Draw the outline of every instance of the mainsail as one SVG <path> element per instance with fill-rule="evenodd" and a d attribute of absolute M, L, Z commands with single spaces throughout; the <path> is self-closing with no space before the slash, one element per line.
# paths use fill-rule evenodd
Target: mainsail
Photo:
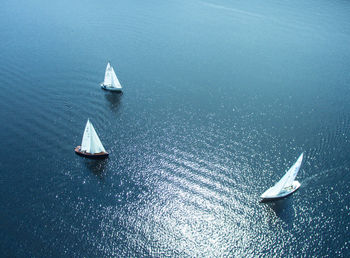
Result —
<path fill-rule="evenodd" d="M 105 73 L 105 77 L 104 80 L 103 85 L 114 88 L 122 88 L 122 87 L 119 81 L 113 68 L 110 64 L 109 62 L 108 62 Z"/>
<path fill-rule="evenodd" d="M 293 182 L 296 177 L 299 170 L 300 169 L 303 157 L 303 152 L 299 157 L 295 164 L 291 167 L 283 177 L 272 187 L 268 190 L 268 195 L 275 195 L 279 194 L 282 190 L 284 188 L 288 188 L 286 187 L 292 186 Z"/>
<path fill-rule="evenodd" d="M 88 120 L 85 128 L 83 137 L 82 141 L 81 150 L 86 152 L 89 153 L 93 154 L 102 152 L 106 152 L 94 128 L 91 122 Z"/>

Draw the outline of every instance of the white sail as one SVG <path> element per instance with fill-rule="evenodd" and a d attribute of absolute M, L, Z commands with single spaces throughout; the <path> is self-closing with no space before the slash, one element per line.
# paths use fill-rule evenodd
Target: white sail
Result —
<path fill-rule="evenodd" d="M 90 145 L 91 141 L 90 124 L 89 119 L 86 124 L 82 140 L 81 149 L 82 151 L 86 151 L 86 152 L 90 153 Z"/>
<path fill-rule="evenodd" d="M 94 154 L 95 153 L 106 152 L 95 130 L 92 124 L 90 122 L 91 130 L 91 138 L 90 149 L 90 153 Z"/>
<path fill-rule="evenodd" d="M 303 152 L 299 157 L 295 164 L 290 168 L 287 172 L 274 186 L 267 190 L 264 194 L 271 196 L 276 195 L 278 195 L 282 190 L 283 189 L 292 186 L 293 182 L 296 177 L 299 170 L 300 169 L 303 157 Z"/>
<path fill-rule="evenodd" d="M 291 186 L 297 175 L 300 169 L 303 158 L 303 152 L 299 157 L 295 164 L 291 167 L 287 173 L 288 175 L 288 177 L 285 183 L 284 187 L 288 187 Z"/>
<path fill-rule="evenodd" d="M 94 128 L 91 122 L 88 120 L 86 125 L 82 141 L 81 150 L 86 152 L 89 153 L 93 154 L 102 152 L 106 152 Z"/>
<path fill-rule="evenodd" d="M 113 68 L 114 67 L 111 67 L 112 83 L 112 87 L 117 88 L 122 88 L 122 87 L 119 81 Z"/>
<path fill-rule="evenodd" d="M 105 77 L 104 80 L 103 85 L 113 88 L 122 88 L 122 87 L 119 81 L 113 68 L 110 64 L 109 62 L 108 62 L 105 73 Z"/>
<path fill-rule="evenodd" d="M 103 85 L 107 86 L 111 86 L 112 84 L 111 68 L 109 61 L 108 63 L 105 71 L 105 75 Z"/>

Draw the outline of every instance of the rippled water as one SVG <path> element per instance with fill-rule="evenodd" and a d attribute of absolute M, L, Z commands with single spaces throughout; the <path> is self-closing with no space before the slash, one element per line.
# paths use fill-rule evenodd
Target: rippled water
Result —
<path fill-rule="evenodd" d="M 0 12 L 0 143 L 0 256 L 97 256 L 253 256 L 257 255 L 296 256 L 348 256 L 350 252 L 349 228 L 350 218 L 350 158 L 349 154 L 350 108 L 350 3 L 346 1 L 231 1 L 227 0 L 179 1 L 82 1 L 4 0 Z M 280 178 L 302 151 L 306 156 L 298 178 L 302 185 L 299 191 L 287 199 L 271 204 L 259 204 L 259 195 Z M 91 120 L 107 150 L 111 152 L 110 158 L 103 161 L 92 161 L 75 156 L 73 148 L 80 143 L 87 117 Z M 111 61 L 124 88 L 124 95 L 112 94 L 99 89 L 107 60 Z"/>

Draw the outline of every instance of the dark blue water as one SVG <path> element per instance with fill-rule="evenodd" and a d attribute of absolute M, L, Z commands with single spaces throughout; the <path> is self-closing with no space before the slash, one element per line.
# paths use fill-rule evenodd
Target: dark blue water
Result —
<path fill-rule="evenodd" d="M 179 1 L 111 1 L 86 1 L 2 0 L 0 13 L 0 256 L 19 257 L 78 256 L 82 257 L 139 256 L 312 256 L 350 256 L 350 251 L 350 15 L 350 2 L 337 0 L 232 1 L 228 0 Z M 305 153 L 305 160 L 298 176 L 301 189 L 289 198 L 272 204 L 259 204 L 259 195 L 275 183 L 296 160 L 301 151 Z M 73 148 L 80 143 L 87 117 L 91 120 L 110 155 L 109 160 L 91 161 L 75 155 Z M 124 95 L 111 94 L 99 88 L 108 59 L 114 65 L 124 89 Z"/>

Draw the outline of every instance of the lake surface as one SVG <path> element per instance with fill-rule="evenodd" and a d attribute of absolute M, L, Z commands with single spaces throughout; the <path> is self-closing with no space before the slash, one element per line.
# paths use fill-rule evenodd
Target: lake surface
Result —
<path fill-rule="evenodd" d="M 85 1 L 3 0 L 0 12 L 0 200 L 0 254 L 4 257 L 34 257 L 187 256 L 205 257 L 224 256 L 350 256 L 350 248 L 350 2 L 337 0 L 283 1 L 183 0 Z M 297 178 L 301 183 L 300 190 L 287 199 L 272 204 L 261 204 L 259 196 L 282 176 L 303 151 L 306 156 Z M 88 160 L 75 155 L 73 147 L 80 145 L 84 127 L 89 117 L 110 155 L 109 159 L 101 161 Z M 99 89 L 108 59 L 112 63 L 124 88 L 123 96 Z"/>

